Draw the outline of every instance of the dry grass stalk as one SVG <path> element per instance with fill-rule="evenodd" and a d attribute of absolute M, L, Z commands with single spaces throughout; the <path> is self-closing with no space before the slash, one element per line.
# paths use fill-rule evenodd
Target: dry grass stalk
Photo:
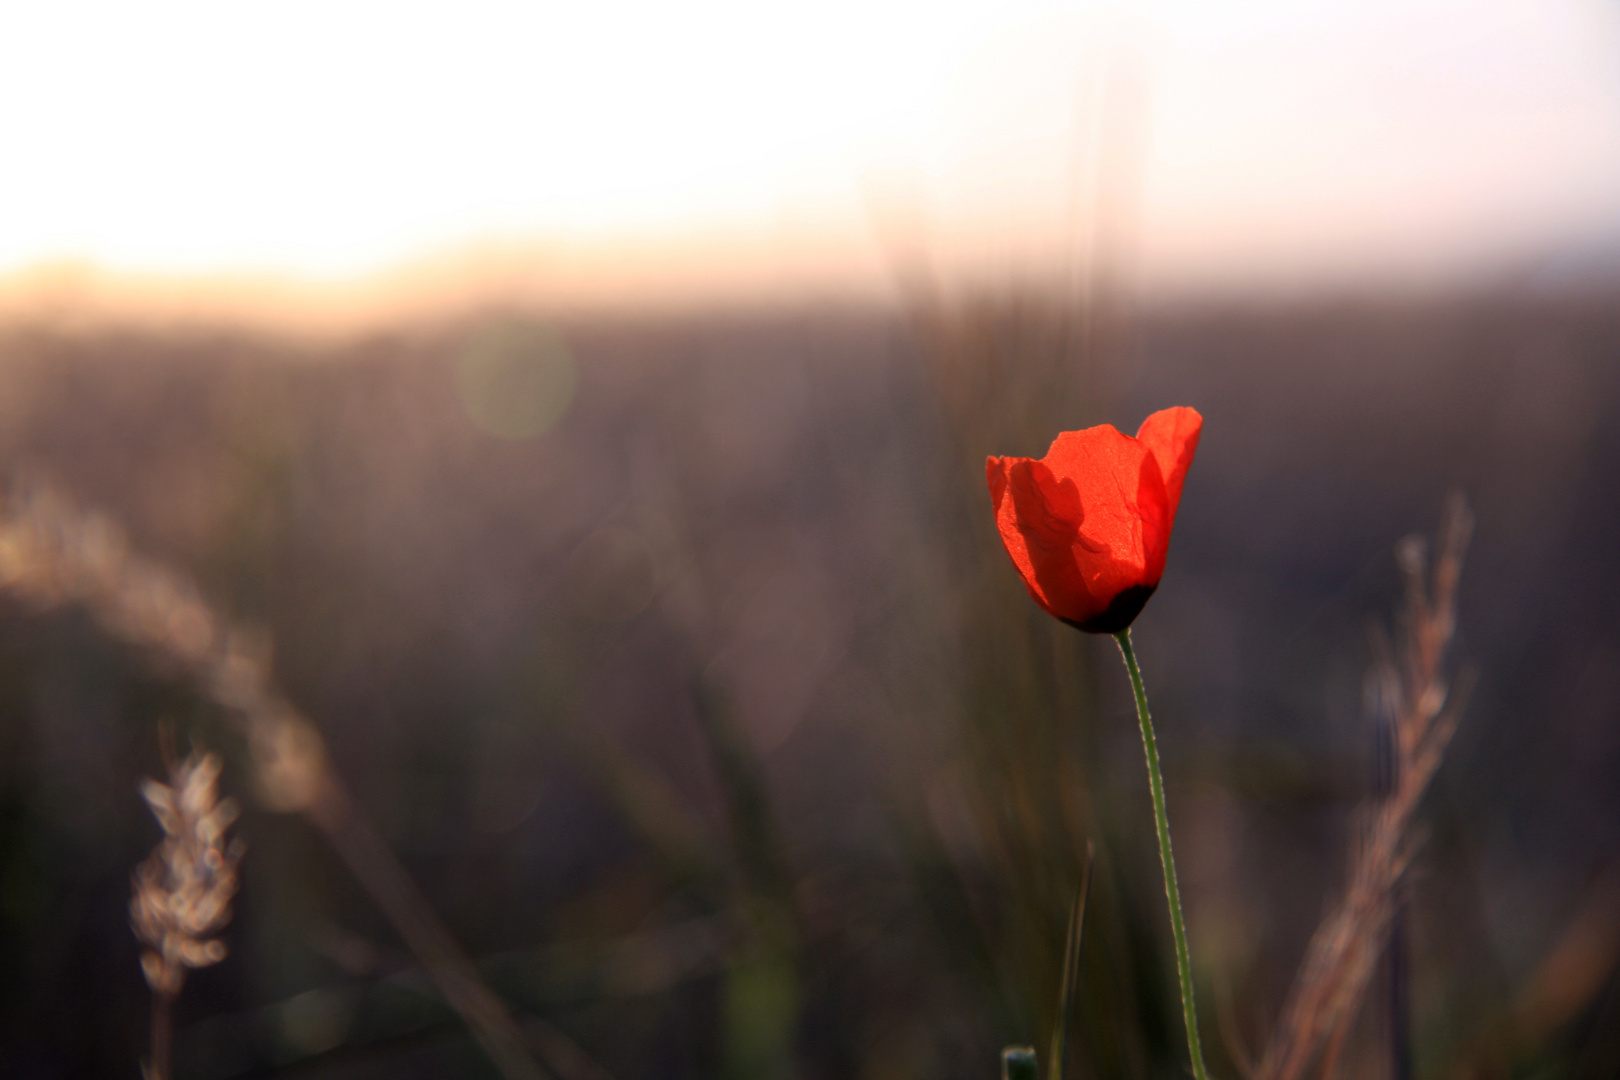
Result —
<path fill-rule="evenodd" d="M 0 509 L 0 587 L 34 608 L 80 605 L 110 634 L 140 649 L 197 684 L 238 721 L 253 751 L 258 792 L 266 806 L 280 811 L 309 810 L 329 776 L 321 735 L 275 690 L 269 672 L 268 649 L 263 636 L 229 624 L 208 607 L 184 578 L 130 550 L 118 525 L 103 515 L 81 512 L 48 485 L 36 480 L 15 485 Z"/>
<path fill-rule="evenodd" d="M 170 785 L 147 780 L 140 790 L 166 835 L 134 874 L 130 911 L 133 931 L 144 946 L 141 964 L 153 997 L 151 1054 L 146 1072 L 149 1080 L 168 1080 L 171 1006 L 183 987 L 187 969 L 214 965 L 226 955 L 226 946 L 215 937 L 231 919 L 230 902 L 238 889 L 237 864 L 244 848 L 240 838 L 226 842 L 226 831 L 238 815 L 234 800 L 217 798 L 217 781 L 222 763 L 210 752 L 170 764 Z"/>
<path fill-rule="evenodd" d="M 36 480 L 16 483 L 0 508 L 0 588 L 35 608 L 81 605 L 109 632 L 193 681 L 237 722 L 253 753 L 255 782 L 261 802 L 272 810 L 302 812 L 323 831 L 507 1080 L 540 1080 L 545 1076 L 503 1002 L 484 985 L 472 963 L 440 921 L 375 829 L 360 814 L 330 766 L 320 732 L 274 687 L 265 636 L 232 625 L 206 605 L 183 577 L 131 551 L 120 529 L 107 517 L 80 511 L 47 484 Z"/>
<path fill-rule="evenodd" d="M 1331 1075 L 1385 943 L 1396 904 L 1396 888 L 1414 854 L 1413 818 L 1452 734 L 1466 695 L 1448 688 L 1444 666 L 1454 633 L 1456 589 L 1472 525 L 1471 516 L 1461 498 L 1452 499 L 1442 531 L 1440 555 L 1430 575 L 1422 539 L 1410 537 L 1397 550 L 1407 585 L 1401 656 L 1386 659 L 1378 673 L 1381 696 L 1390 708 L 1394 738 L 1395 773 L 1388 795 L 1375 805 L 1342 902 L 1320 926 L 1309 945 L 1281 1020 L 1255 1075 L 1257 1080 L 1297 1080 L 1319 1056 L 1324 1062 L 1324 1075 Z"/>

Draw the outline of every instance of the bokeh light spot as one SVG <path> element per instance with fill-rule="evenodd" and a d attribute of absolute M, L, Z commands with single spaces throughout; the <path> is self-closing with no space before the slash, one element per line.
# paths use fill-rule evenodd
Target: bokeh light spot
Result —
<path fill-rule="evenodd" d="M 555 331 L 540 325 L 513 321 L 489 324 L 473 334 L 460 352 L 455 369 L 456 388 L 465 413 L 479 428 L 496 437 L 515 440 L 535 437 L 551 429 L 563 416 L 572 402 L 577 382 L 577 365 L 564 337 Z"/>
<path fill-rule="evenodd" d="M 280 1009 L 281 1033 L 288 1049 L 299 1055 L 320 1054 L 339 1046 L 347 1036 L 353 1017 L 353 1004 L 347 995 L 332 989 L 318 988 L 299 995 L 282 1004 Z"/>

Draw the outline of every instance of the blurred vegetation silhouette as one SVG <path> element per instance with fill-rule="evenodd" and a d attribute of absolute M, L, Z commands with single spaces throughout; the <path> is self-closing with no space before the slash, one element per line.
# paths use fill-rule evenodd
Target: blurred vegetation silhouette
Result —
<path fill-rule="evenodd" d="M 0 458 L 21 477 L 5 513 L 15 526 L 47 481 L 87 567 L 107 565 L 85 522 L 117 522 L 127 559 L 151 569 L 128 611 L 168 611 L 144 640 L 79 577 L 31 593 L 11 546 L 0 632 L 0 1076 L 133 1075 L 146 1042 L 148 1000 L 128 911 L 131 872 L 159 838 L 137 784 L 162 772 L 158 725 L 221 755 L 220 789 L 244 803 L 233 833 L 248 840 L 223 962 L 191 972 L 173 1011 L 175 1077 L 555 1074 L 560 1077 L 990 1076 L 1005 1045 L 1050 1046 L 1069 927 L 1089 843 L 1095 852 L 1067 1044 L 1070 1075 L 1177 1076 L 1183 1050 L 1139 745 L 1118 661 L 1029 603 L 994 535 L 982 473 L 986 453 L 1040 455 L 1056 431 L 1192 403 L 1207 417 L 1162 588 L 1136 628 L 1161 737 L 1212 1069 L 1235 1077 L 1271 1034 L 1321 918 L 1344 893 L 1362 803 L 1379 796 L 1391 699 L 1370 625 L 1396 607 L 1405 585 L 1392 546 L 1462 487 L 1480 524 L 1456 600 L 1457 651 L 1479 669 L 1467 713 L 1424 801 L 1395 925 L 1400 956 L 1381 954 L 1338 1060 L 1339 1075 L 1614 1075 L 1620 1068 L 1620 785 L 1620 710 L 1619 306 L 1608 293 L 1155 309 L 1127 324 L 1063 293 L 1019 288 L 959 297 L 919 292 L 903 314 L 853 307 L 565 320 L 512 310 L 337 339 L 230 328 L 16 321 L 0 330 Z M 261 672 L 266 728 L 218 687 L 230 657 Z M 323 818 L 299 780 L 327 770 L 353 816 Z"/>

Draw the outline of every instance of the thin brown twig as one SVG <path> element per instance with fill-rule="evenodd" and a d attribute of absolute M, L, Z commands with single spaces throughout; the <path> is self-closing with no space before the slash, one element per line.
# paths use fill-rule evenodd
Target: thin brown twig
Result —
<path fill-rule="evenodd" d="M 1320 1080 L 1337 1080 L 1339 1065 L 1350 1030 L 1350 1020 L 1353 1016 L 1344 1016 L 1328 1037 L 1322 1057 L 1322 1067 L 1320 1071 Z"/>
<path fill-rule="evenodd" d="M 171 1080 L 172 1007 L 176 995 L 163 991 L 153 991 L 149 1057 L 143 1069 L 144 1080 Z"/>
<path fill-rule="evenodd" d="M 1327 1046 L 1325 1068 L 1333 1069 L 1365 992 L 1391 923 L 1397 886 L 1415 853 L 1413 817 L 1454 731 L 1467 694 L 1467 685 L 1448 687 L 1443 666 L 1455 632 L 1457 584 L 1473 521 L 1466 506 L 1459 496 L 1451 501 L 1442 531 L 1440 555 L 1430 573 L 1421 539 L 1409 538 L 1397 548 L 1406 583 L 1402 656 L 1380 666 L 1380 687 L 1394 719 L 1396 774 L 1391 792 L 1375 806 L 1342 901 L 1321 924 L 1308 947 L 1289 1000 L 1257 1072 L 1257 1080 L 1298 1080 Z"/>
<path fill-rule="evenodd" d="M 464 1018 L 487 1054 L 506 1077 L 544 1078 L 545 1074 L 526 1047 L 525 1039 L 502 1001 L 484 984 L 472 962 L 449 933 L 369 820 L 359 813 L 348 794 L 327 769 L 320 787 L 304 813 L 318 826 L 433 979 L 448 1005 Z"/>

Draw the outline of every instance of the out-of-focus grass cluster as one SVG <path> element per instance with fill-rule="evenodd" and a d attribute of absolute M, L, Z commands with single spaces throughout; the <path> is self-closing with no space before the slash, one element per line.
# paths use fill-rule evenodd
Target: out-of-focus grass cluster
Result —
<path fill-rule="evenodd" d="M 174 1076 L 491 1074 L 509 1034 L 550 1074 L 572 1077 L 993 1076 L 1002 1045 L 1046 1045 L 1061 983 L 1065 931 L 1089 842 L 1096 852 L 1070 1034 L 1072 1074 L 1153 1077 L 1180 1069 L 1181 1037 L 1137 735 L 1117 661 L 1030 604 L 993 535 L 982 473 L 986 453 L 1041 455 L 1055 431 L 1192 403 L 1207 417 L 1162 587 L 1135 630 L 1161 736 L 1212 1068 L 1227 1077 L 1272 1034 L 1312 934 L 1345 887 L 1362 803 L 1377 791 L 1386 683 L 1369 627 L 1399 606 L 1398 537 L 1431 526 L 1449 489 L 1468 490 L 1479 527 L 1457 605 L 1458 650 L 1480 672 L 1466 716 L 1427 797 L 1402 904 L 1400 971 L 1378 970 L 1341 1072 L 1373 1075 L 1399 1035 L 1421 1074 L 1610 1076 L 1620 1062 L 1614 906 L 1620 875 L 1617 593 L 1620 589 L 1614 304 L 1566 297 L 1151 312 L 1131 328 L 1087 322 L 1066 303 L 1027 292 L 919 305 L 906 317 L 847 310 L 559 321 L 509 312 L 337 341 L 230 330 L 19 323 L 0 331 L 0 452 L 7 467 L 118 523 L 129 551 L 194 583 L 195 616 L 265 675 L 282 720 L 319 730 L 319 757 L 377 845 L 264 786 L 276 758 L 213 686 L 66 588 L 48 605 L 11 589 L 0 625 L 0 1028 L 0 1072 L 47 1076 L 131 1074 L 146 1045 L 147 999 L 128 913 L 130 873 L 159 839 L 136 784 L 163 771 L 157 731 L 221 754 L 220 788 L 242 800 L 240 885 L 224 963 L 192 971 L 175 1006 Z M 477 1037 L 459 1020 L 433 934 L 388 911 L 380 850 L 419 887 L 424 909 L 511 1016 Z"/>

